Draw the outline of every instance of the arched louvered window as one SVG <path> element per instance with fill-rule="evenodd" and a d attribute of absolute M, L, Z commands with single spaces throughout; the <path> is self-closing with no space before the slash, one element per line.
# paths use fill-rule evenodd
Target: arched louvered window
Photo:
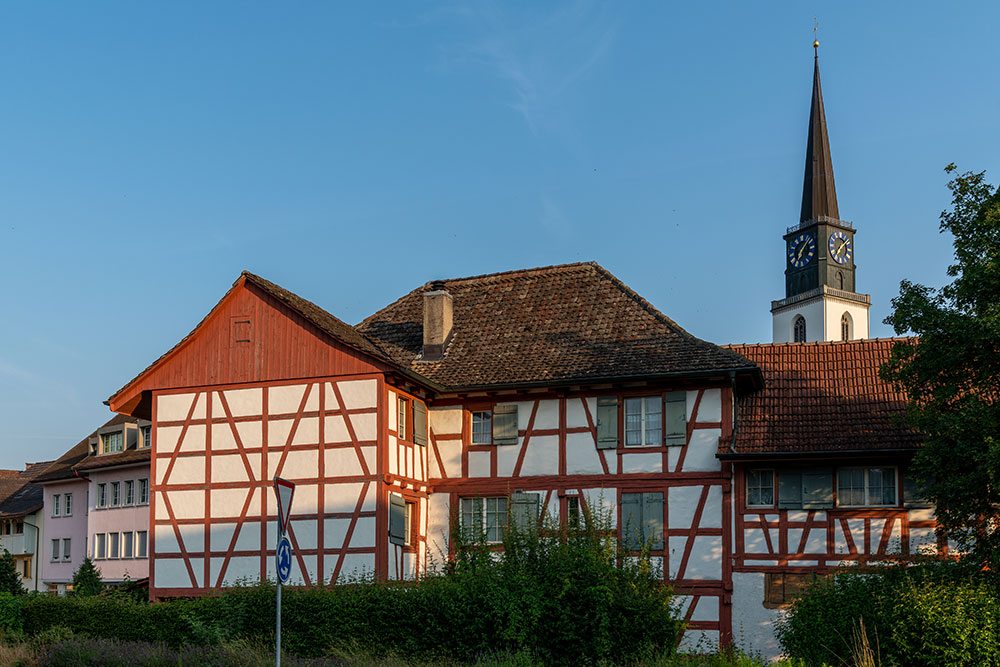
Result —
<path fill-rule="evenodd" d="M 842 315 L 841 322 L 841 340 L 846 341 L 851 340 L 852 328 L 852 323 L 850 315 L 846 312 Z"/>
<path fill-rule="evenodd" d="M 799 315 L 795 318 L 793 326 L 794 338 L 793 337 L 794 342 L 806 342 L 806 322 L 804 316 Z"/>

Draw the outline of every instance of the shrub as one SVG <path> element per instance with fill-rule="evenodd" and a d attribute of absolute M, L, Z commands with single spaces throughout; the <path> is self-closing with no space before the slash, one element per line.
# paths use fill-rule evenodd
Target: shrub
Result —
<path fill-rule="evenodd" d="M 817 583 L 803 598 L 793 603 L 787 616 L 778 626 L 779 641 L 789 655 L 804 659 L 807 665 L 844 664 L 852 654 L 852 639 L 863 624 L 870 645 L 884 665 L 1000 665 L 1000 591 L 994 577 L 961 563 L 927 561 L 912 566 L 898 565 L 839 572 L 831 579 Z"/>
<path fill-rule="evenodd" d="M 73 595 L 77 597 L 86 597 L 96 595 L 100 593 L 104 590 L 104 586 L 101 577 L 100 571 L 89 557 L 85 557 L 83 561 L 73 577 Z"/>
<path fill-rule="evenodd" d="M 17 570 L 15 559 L 5 548 L 3 554 L 0 558 L 0 592 L 15 595 L 22 595 L 26 592 L 22 584 L 21 578 Z"/>

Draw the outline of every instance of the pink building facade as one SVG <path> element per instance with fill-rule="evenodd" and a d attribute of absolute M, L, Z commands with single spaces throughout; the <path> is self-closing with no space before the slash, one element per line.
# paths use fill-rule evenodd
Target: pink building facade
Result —
<path fill-rule="evenodd" d="M 69 480 L 44 483 L 43 510 L 45 514 L 44 533 L 39 555 L 42 575 L 42 590 L 63 593 L 72 583 L 73 576 L 87 554 L 88 518 L 88 509 L 87 505 L 88 485 L 86 478 L 75 477 Z"/>

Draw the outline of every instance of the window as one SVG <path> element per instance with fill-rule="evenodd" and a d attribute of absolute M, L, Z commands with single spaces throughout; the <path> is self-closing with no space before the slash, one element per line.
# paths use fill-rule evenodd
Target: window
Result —
<path fill-rule="evenodd" d="M 134 480 L 128 480 L 124 482 L 125 488 L 125 496 L 124 505 L 130 505 L 134 504 L 134 488 L 135 484 Z"/>
<path fill-rule="evenodd" d="M 22 579 L 31 579 L 31 564 L 32 562 L 30 556 L 21 561 L 22 563 Z"/>
<path fill-rule="evenodd" d="M 138 479 L 139 487 L 139 504 L 148 504 L 149 500 L 149 484 L 148 479 Z"/>
<path fill-rule="evenodd" d="M 404 542 L 405 546 L 412 546 L 412 523 L 414 503 L 407 502 L 405 506 L 404 533 Z"/>
<path fill-rule="evenodd" d="M 71 560 L 71 538 L 65 538 L 62 540 L 63 546 L 63 560 L 67 561 Z"/>
<path fill-rule="evenodd" d="M 620 532 L 624 547 L 630 550 L 639 550 L 648 546 L 652 551 L 664 549 L 663 512 L 663 492 L 645 492 L 643 493 L 621 493 L 621 521 Z"/>
<path fill-rule="evenodd" d="M 569 528 L 576 529 L 580 527 L 580 517 L 581 513 L 580 508 L 580 498 L 577 496 L 567 496 L 567 524 Z"/>
<path fill-rule="evenodd" d="M 139 558 L 147 558 L 147 531 L 136 531 L 136 556 Z"/>
<path fill-rule="evenodd" d="M 110 533 L 108 536 L 108 558 L 118 559 L 120 555 L 119 547 L 120 549 L 120 537 L 119 533 Z"/>
<path fill-rule="evenodd" d="M 844 288 L 844 276 L 842 272 L 838 271 L 837 274 L 837 284 L 839 289 L 843 290 Z"/>
<path fill-rule="evenodd" d="M 895 506 L 897 502 L 896 473 L 895 468 L 846 468 L 838 471 L 837 484 L 837 492 L 838 506 Z"/>
<path fill-rule="evenodd" d="M 406 529 L 406 522 L 407 504 L 401 496 L 394 494 L 389 494 L 389 540 L 391 544 L 403 545 L 407 542 Z"/>
<path fill-rule="evenodd" d="M 141 444 L 138 446 L 146 448 L 151 447 L 152 443 L 152 433 L 151 426 L 144 426 L 140 428 L 141 436 Z"/>
<path fill-rule="evenodd" d="M 472 413 L 472 444 L 477 445 L 487 445 L 492 444 L 492 412 L 488 411 L 476 411 Z"/>
<path fill-rule="evenodd" d="M 808 588 L 823 577 L 816 574 L 779 573 L 765 573 L 765 589 L 764 608 L 775 609 L 783 607 L 803 595 Z"/>
<path fill-rule="evenodd" d="M 64 501 L 63 516 L 71 516 L 73 507 L 73 493 L 67 493 L 63 495 Z"/>
<path fill-rule="evenodd" d="M 52 499 L 52 517 L 60 517 L 60 494 L 53 494 Z"/>
<path fill-rule="evenodd" d="M 658 395 L 649 397 L 629 398 L 625 399 L 625 446 L 657 446 L 662 444 L 662 414 L 661 399 Z"/>
<path fill-rule="evenodd" d="M 128 532 L 123 532 L 121 536 L 122 548 L 121 558 L 133 558 L 134 538 L 134 533 L 130 531 Z"/>
<path fill-rule="evenodd" d="M 107 487 L 106 483 L 101 483 L 97 485 L 97 507 L 102 508 L 107 506 Z"/>
<path fill-rule="evenodd" d="M 397 435 L 400 440 L 407 440 L 407 434 L 406 428 L 407 420 L 407 399 L 400 397 L 397 400 L 398 413 L 397 424 Z"/>
<path fill-rule="evenodd" d="M 851 340 L 852 333 L 851 330 L 851 319 L 848 313 L 846 312 L 842 315 L 841 322 L 841 340 L 846 341 Z"/>
<path fill-rule="evenodd" d="M 747 497 L 746 501 L 748 507 L 773 507 L 774 503 L 774 474 L 773 470 L 767 469 L 754 469 L 747 472 L 746 480 L 747 486 Z"/>
<path fill-rule="evenodd" d="M 95 534 L 95 559 L 100 560 L 106 558 L 106 534 Z"/>
<path fill-rule="evenodd" d="M 111 506 L 116 507 L 121 504 L 121 482 L 111 482 Z"/>
<path fill-rule="evenodd" d="M 806 322 L 804 317 L 800 315 L 795 317 L 793 327 L 793 342 L 806 342 Z"/>
<path fill-rule="evenodd" d="M 492 543 L 498 543 L 502 541 L 504 528 L 507 521 L 507 509 L 508 499 L 504 497 L 477 497 L 473 498 L 461 498 L 460 526 L 464 537 L 468 540 L 477 540 L 483 533 L 487 542 Z"/>
<path fill-rule="evenodd" d="M 14 533 L 20 535 L 18 534 L 23 534 L 23 525 L 24 527 L 23 521 L 16 521 L 14 527 Z"/>
<path fill-rule="evenodd" d="M 52 539 L 51 542 L 52 551 L 51 552 L 51 560 L 55 561 L 59 560 L 60 554 L 60 539 Z"/>
<path fill-rule="evenodd" d="M 123 439 L 122 432 L 117 432 L 105 434 L 101 436 L 103 447 L 103 453 L 114 453 L 123 451 Z"/>

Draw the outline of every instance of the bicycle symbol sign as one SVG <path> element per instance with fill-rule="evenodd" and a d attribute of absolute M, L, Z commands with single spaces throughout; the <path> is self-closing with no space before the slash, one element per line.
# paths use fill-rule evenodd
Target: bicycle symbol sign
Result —
<path fill-rule="evenodd" d="M 279 580 L 283 583 L 287 583 L 291 573 L 292 563 L 291 547 L 290 542 L 286 536 L 282 536 L 277 546 L 276 555 L 276 569 Z"/>

